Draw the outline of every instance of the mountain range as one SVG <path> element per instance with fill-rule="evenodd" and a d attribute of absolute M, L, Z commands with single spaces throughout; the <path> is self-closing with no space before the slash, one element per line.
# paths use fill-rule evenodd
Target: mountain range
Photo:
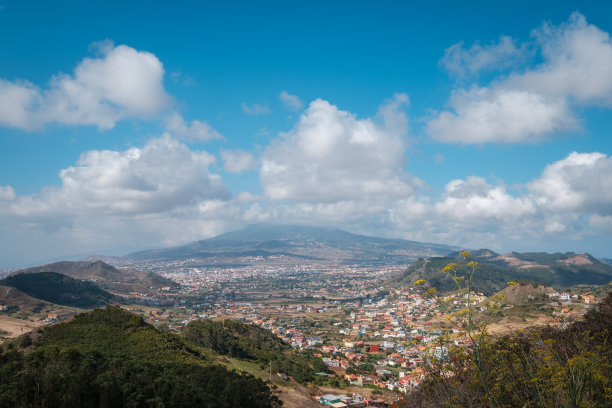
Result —
<path fill-rule="evenodd" d="M 420 257 L 445 255 L 457 250 L 458 248 L 441 244 L 417 242 L 407 240 L 372 237 L 355 234 L 341 230 L 308 226 L 255 224 L 238 231 L 229 232 L 212 238 L 173 248 L 142 251 L 128 255 L 124 259 L 139 261 L 162 261 L 198 258 L 202 264 L 214 264 L 231 263 L 238 258 L 251 258 L 268 259 L 273 257 L 283 259 L 285 263 L 300 263 L 306 261 L 330 262 L 344 264 L 405 264 L 413 262 Z"/>
<path fill-rule="evenodd" d="M 487 249 L 483 249 L 472 252 L 471 260 L 480 262 L 473 279 L 474 289 L 490 294 L 502 289 L 508 281 L 528 280 L 562 288 L 582 284 L 599 285 L 609 283 L 612 279 L 612 266 L 603 262 L 589 254 L 563 253 L 524 253 L 512 252 L 505 254 L 499 254 Z M 417 280 L 424 279 L 431 285 L 442 291 L 457 289 L 455 284 L 442 270 L 447 264 L 457 261 L 458 253 L 454 253 L 444 257 L 434 257 L 419 260 L 409 267 L 399 276 L 391 281 L 393 284 L 410 285 Z"/>

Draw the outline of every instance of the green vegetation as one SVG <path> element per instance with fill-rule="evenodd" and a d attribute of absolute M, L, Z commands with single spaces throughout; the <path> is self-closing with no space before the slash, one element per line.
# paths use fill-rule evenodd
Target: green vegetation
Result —
<path fill-rule="evenodd" d="M 523 263 L 520 268 L 509 265 L 505 260 L 496 258 L 494 253 L 487 250 L 474 251 L 473 259 L 479 262 L 478 280 L 474 282 L 473 289 L 490 295 L 505 287 L 506 282 L 527 280 L 534 282 L 539 282 L 550 286 L 565 287 L 581 284 L 590 284 L 599 285 L 609 283 L 612 279 L 612 267 L 587 254 L 581 255 L 585 262 L 574 263 L 570 260 L 578 255 L 571 253 L 562 254 L 532 253 L 510 253 L 512 257 Z M 412 265 L 402 274 L 393 280 L 392 284 L 411 285 L 414 281 L 425 279 L 432 286 L 443 292 L 456 290 L 456 286 L 453 280 L 441 270 L 448 264 L 455 261 L 455 257 L 433 257 L 428 259 L 420 259 Z"/>
<path fill-rule="evenodd" d="M 425 279 L 430 286 L 434 287 L 441 292 L 453 291 L 458 290 L 455 281 L 442 270 L 450 263 L 455 262 L 455 258 L 445 257 L 434 257 L 427 259 L 420 259 L 406 270 L 394 283 L 412 286 L 413 282 Z M 512 269 L 488 263 L 481 263 L 479 269 L 478 275 L 478 280 L 473 283 L 472 289 L 482 292 L 488 295 L 494 293 L 504 287 L 507 281 L 514 279 L 509 278 Z"/>
<path fill-rule="evenodd" d="M 612 292 L 597 307 L 587 312 L 583 320 L 565 329 L 553 328 L 535 329 L 506 336 L 481 344 L 480 353 L 481 371 L 469 352 L 459 347 L 450 347 L 448 357 L 435 365 L 417 390 L 407 396 L 400 406 L 411 407 L 552 407 L 609 407 L 612 400 L 612 349 L 610 345 L 612 330 Z M 481 372 L 489 386 L 487 391 L 483 386 L 480 377 Z"/>
<path fill-rule="evenodd" d="M 142 318 L 113 305 L 106 308 L 79 315 L 72 322 L 50 326 L 30 335 L 22 336 L 4 347 L 0 356 L 0 407 L 276 407 L 282 404 L 263 381 L 250 375 L 231 371 L 220 365 L 211 362 L 213 353 L 174 334 L 160 331 L 145 323 Z"/>
<path fill-rule="evenodd" d="M 109 290 L 114 292 L 127 293 L 133 291 L 145 293 L 150 293 L 152 289 L 158 289 L 162 287 L 178 287 L 178 284 L 168 279 L 151 272 L 140 271 L 130 268 L 120 270 L 101 261 L 89 261 L 75 262 L 63 261 L 55 263 L 26 269 L 17 272 L 17 274 L 27 273 L 28 274 L 42 272 L 54 272 L 63 274 L 79 280 L 88 280 L 95 281 L 98 286 L 105 290 Z"/>
<path fill-rule="evenodd" d="M 274 374 L 280 372 L 290 376 L 300 383 L 311 382 L 315 380 L 315 372 L 326 372 L 327 368 L 321 360 L 310 355 L 300 355 L 289 352 L 290 347 L 268 331 L 257 326 L 230 320 L 221 321 L 203 320 L 191 321 L 184 329 L 183 334 L 185 338 L 195 343 L 212 349 L 220 354 L 253 361 L 260 363 L 264 368 L 268 366 Z"/>
<path fill-rule="evenodd" d="M 31 297 L 62 305 L 86 308 L 101 306 L 120 299 L 113 295 L 101 289 L 92 282 L 78 280 L 62 274 L 53 272 L 41 272 L 37 273 L 27 273 L 12 275 L 0 281 L 0 285 L 13 287 L 25 293 Z"/>
<path fill-rule="evenodd" d="M 288 350 L 289 346 L 270 332 L 255 325 L 246 324 L 231 320 L 220 321 L 206 320 L 191 321 L 183 331 L 183 336 L 187 339 L 215 351 L 220 354 L 239 358 L 255 360 L 268 360 L 276 355 L 281 351 Z"/>

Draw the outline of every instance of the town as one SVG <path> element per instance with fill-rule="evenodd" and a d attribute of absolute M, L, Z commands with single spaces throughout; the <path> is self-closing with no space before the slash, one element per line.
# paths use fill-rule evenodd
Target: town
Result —
<path fill-rule="evenodd" d="M 169 265 L 160 263 L 136 266 L 150 269 L 180 284 L 180 289 L 162 288 L 157 296 L 134 294 L 133 301 L 127 308 L 144 316 L 152 324 L 176 331 L 195 319 L 232 319 L 257 325 L 271 331 L 299 353 L 306 353 L 321 359 L 328 369 L 317 373 L 319 384 L 337 391 L 332 393 L 321 391 L 313 397 L 323 404 L 335 406 L 384 406 L 420 384 L 431 361 L 443 359 L 451 345 L 469 348 L 471 343 L 459 321 L 449 320 L 450 315 L 466 307 L 468 302 L 480 311 L 488 298 L 481 293 L 471 293 L 468 297 L 459 294 L 447 296 L 444 300 L 450 307 L 441 307 L 440 302 L 426 295 L 424 286 L 395 287 L 385 284 L 391 277 L 405 269 L 408 265 L 379 266 L 311 264 L 285 266 L 268 264 L 259 259 L 253 259 L 249 264 L 220 267 L 196 267 L 193 262 Z M 547 309 L 546 324 L 560 324 L 583 313 L 586 305 L 594 301 L 593 296 L 581 296 L 549 291 L 534 301 L 556 306 Z M 284 373 L 278 372 L 275 382 L 283 383 Z M 504 305 L 506 311 L 516 305 Z"/>

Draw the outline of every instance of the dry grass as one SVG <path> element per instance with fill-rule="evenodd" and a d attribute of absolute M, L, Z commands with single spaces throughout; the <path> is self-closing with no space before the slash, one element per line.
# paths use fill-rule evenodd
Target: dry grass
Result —
<path fill-rule="evenodd" d="M 14 338 L 22 334 L 30 331 L 44 324 L 43 322 L 33 322 L 31 321 L 18 319 L 6 316 L 0 316 L 0 330 L 4 333 L 1 337 L 8 338 Z"/>

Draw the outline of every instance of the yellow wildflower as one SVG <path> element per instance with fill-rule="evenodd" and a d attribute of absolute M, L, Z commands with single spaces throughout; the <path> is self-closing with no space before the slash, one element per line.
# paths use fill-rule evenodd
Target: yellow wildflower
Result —
<path fill-rule="evenodd" d="M 424 294 L 425 297 L 432 297 L 436 295 L 437 293 L 437 289 L 435 288 L 429 288 Z"/>
<path fill-rule="evenodd" d="M 442 269 L 442 271 L 446 272 L 454 270 L 456 270 L 458 264 L 451 262 Z"/>

